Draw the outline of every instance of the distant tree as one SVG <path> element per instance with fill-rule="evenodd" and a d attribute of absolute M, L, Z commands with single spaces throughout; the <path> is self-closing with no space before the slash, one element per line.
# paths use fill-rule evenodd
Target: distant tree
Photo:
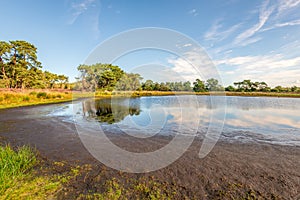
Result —
<path fill-rule="evenodd" d="M 154 82 L 151 80 L 146 80 L 142 85 L 142 89 L 146 91 L 153 91 L 156 84 L 154 86 Z M 160 85 L 157 83 L 159 86 L 157 88 L 159 87 L 160 90 Z"/>
<path fill-rule="evenodd" d="M 229 85 L 229 86 L 225 88 L 225 91 L 234 92 L 236 90 L 233 86 Z"/>
<path fill-rule="evenodd" d="M 197 80 L 193 83 L 194 85 L 193 90 L 196 92 L 203 92 L 207 91 L 205 86 L 204 82 L 199 79 L 195 79 Z"/>
<path fill-rule="evenodd" d="M 160 91 L 170 91 L 171 90 L 169 86 L 168 85 L 168 84 L 162 82 L 161 84 L 160 82 Z"/>
<path fill-rule="evenodd" d="M 207 80 L 206 83 L 206 87 L 208 91 L 218 91 L 222 90 L 222 88 L 219 84 L 218 80 L 213 78 L 211 78 Z"/>
<path fill-rule="evenodd" d="M 192 91 L 193 90 L 191 86 L 191 84 L 188 80 L 187 82 L 184 82 L 183 85 L 183 91 Z"/>

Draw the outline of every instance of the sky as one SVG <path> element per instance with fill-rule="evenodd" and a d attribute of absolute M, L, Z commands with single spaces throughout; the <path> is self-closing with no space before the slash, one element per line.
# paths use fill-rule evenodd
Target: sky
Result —
<path fill-rule="evenodd" d="M 79 64 L 83 64 L 97 46 L 113 36 L 132 29 L 148 27 L 155 27 L 173 30 L 187 36 L 197 42 L 201 46 L 216 68 L 225 86 L 248 78 L 254 81 L 265 81 L 271 86 L 281 85 L 285 86 L 300 85 L 300 0 L 209 0 L 122 0 L 1 0 L 1 13 L 0 40 L 6 41 L 13 40 L 25 40 L 35 45 L 38 49 L 38 58 L 45 70 L 60 74 L 66 74 L 72 82 L 78 74 L 77 68 Z M 166 74 L 172 77 L 184 72 L 184 79 L 188 80 L 198 76 L 185 64 L 180 56 L 167 52 L 145 49 L 122 56 L 112 64 L 118 65 L 126 71 L 134 71 L 134 66 L 141 66 L 135 68 L 135 72 L 144 72 L 144 77 L 151 72 L 157 72 L 151 77 L 159 81 L 165 78 Z M 162 68 L 167 68 L 176 73 L 159 73 Z M 190 59 L 188 51 L 184 59 Z"/>

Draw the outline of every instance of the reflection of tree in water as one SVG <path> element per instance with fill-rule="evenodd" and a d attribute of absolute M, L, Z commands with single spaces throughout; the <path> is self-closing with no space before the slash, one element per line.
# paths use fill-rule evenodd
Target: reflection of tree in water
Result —
<path fill-rule="evenodd" d="M 140 105 L 138 104 L 131 105 L 125 104 L 124 106 L 124 102 L 118 101 L 113 101 L 106 99 L 104 100 L 90 101 L 86 101 L 83 103 L 84 111 L 85 115 L 91 117 L 95 118 L 101 122 L 105 122 L 111 124 L 119 122 L 123 120 L 126 116 L 131 115 L 131 116 L 135 115 L 139 115 L 141 111 L 140 109 Z"/>

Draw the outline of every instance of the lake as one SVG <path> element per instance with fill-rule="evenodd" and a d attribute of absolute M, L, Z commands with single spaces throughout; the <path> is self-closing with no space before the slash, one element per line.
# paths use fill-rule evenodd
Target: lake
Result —
<path fill-rule="evenodd" d="M 215 137 L 230 142 L 263 142 L 286 145 L 295 145 L 300 146 L 300 99 L 292 98 L 250 97 L 191 96 L 160 96 L 133 98 L 93 99 L 84 100 L 70 104 L 62 108 L 60 107 L 54 110 L 50 115 L 62 116 L 67 121 L 74 122 L 79 125 L 86 128 L 90 128 L 90 125 L 97 123 L 98 128 L 106 132 L 117 134 L 122 134 L 126 133 L 135 137 L 145 138 L 157 135 L 168 135 L 182 134 L 188 136 L 196 136 L 202 138 L 206 135 L 208 131 L 215 133 Z"/>

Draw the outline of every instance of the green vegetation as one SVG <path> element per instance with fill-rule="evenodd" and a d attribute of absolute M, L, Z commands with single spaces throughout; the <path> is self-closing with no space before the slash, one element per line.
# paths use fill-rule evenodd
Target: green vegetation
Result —
<path fill-rule="evenodd" d="M 4 147 L 0 147 L 0 199 L 42 199 L 51 198 L 55 193 L 61 186 L 60 182 L 56 181 L 50 177 L 46 176 L 37 176 L 33 174 L 33 168 L 36 166 L 37 162 L 35 151 L 28 147 L 24 146 L 14 150 L 9 145 Z"/>
<path fill-rule="evenodd" d="M 300 93 L 300 87 L 295 86 L 289 87 L 287 87 L 277 86 L 273 88 L 269 87 L 267 83 L 265 82 L 253 82 L 250 80 L 244 80 L 240 82 L 235 82 L 234 84 L 237 88 L 230 86 L 226 87 L 225 90 L 231 92 L 263 92 L 268 93 L 266 92 L 285 93 Z"/>
<path fill-rule="evenodd" d="M 151 95 L 160 95 L 160 92 L 170 92 L 173 94 L 176 92 L 185 92 L 189 94 L 192 92 L 208 94 L 211 92 L 216 92 L 225 91 L 234 96 L 233 92 L 239 92 L 234 95 L 241 95 L 252 92 L 255 92 L 254 96 L 263 96 L 255 93 L 265 94 L 270 93 L 291 93 L 295 94 L 300 93 L 300 87 L 295 86 L 291 87 L 287 87 L 277 86 L 273 88 L 269 87 L 266 82 L 253 82 L 250 80 L 246 80 L 239 82 L 235 82 L 233 86 L 229 86 L 225 88 L 219 84 L 219 80 L 212 78 L 205 81 L 196 78 L 192 85 L 189 81 L 183 82 L 155 82 L 151 80 L 146 80 L 145 82 L 141 82 L 143 78 L 138 74 L 129 74 L 123 71 L 120 67 L 109 64 L 104 64 L 98 63 L 94 65 L 80 65 L 78 68 L 81 74 L 74 89 L 79 90 L 92 91 L 96 91 L 96 97 L 98 92 L 99 93 L 115 91 L 115 93 L 124 94 L 119 91 L 133 91 L 130 95 L 137 96 L 144 96 L 148 94 Z M 290 94 L 289 94 L 282 96 L 294 96 Z M 270 96 L 279 96 L 277 95 L 267 95 Z M 296 96 L 300 95 L 293 95 Z"/>
<path fill-rule="evenodd" d="M 7 42 L 3 41 L 0 41 L 0 88 L 19 88 L 23 89 L 27 88 L 52 89 L 55 87 L 64 88 L 68 88 L 68 77 L 63 75 L 59 75 L 46 71 L 41 70 L 42 66 L 37 57 L 37 49 L 34 45 L 29 43 L 29 42 L 17 40 L 18 41 L 11 41 Z"/>
<path fill-rule="evenodd" d="M 42 104 L 53 103 L 68 101 L 72 100 L 72 92 L 68 91 L 63 92 L 55 91 L 40 91 L 36 90 L 32 91 L 31 90 L 21 91 L 1 91 L 0 89 L 0 109 L 3 108 L 7 108 L 23 106 L 32 105 Z"/>

